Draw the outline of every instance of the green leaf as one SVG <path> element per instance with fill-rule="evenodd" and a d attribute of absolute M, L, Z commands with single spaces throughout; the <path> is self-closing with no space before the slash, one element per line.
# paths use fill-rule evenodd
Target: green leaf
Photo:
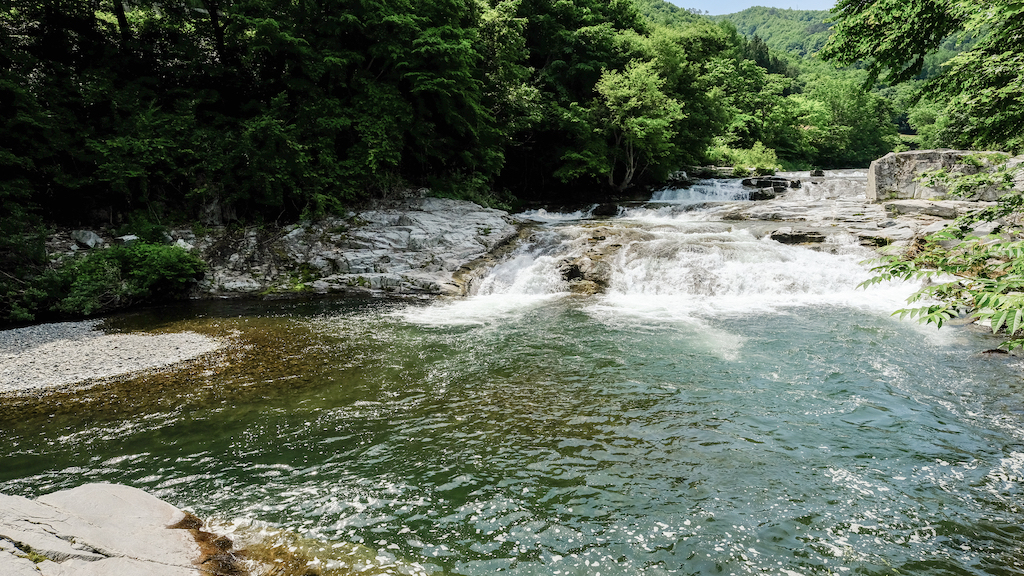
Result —
<path fill-rule="evenodd" d="M 996 317 L 996 321 L 992 323 L 992 329 L 993 333 L 997 333 L 1006 321 L 1010 313 L 1009 309 L 1004 311 Z"/>

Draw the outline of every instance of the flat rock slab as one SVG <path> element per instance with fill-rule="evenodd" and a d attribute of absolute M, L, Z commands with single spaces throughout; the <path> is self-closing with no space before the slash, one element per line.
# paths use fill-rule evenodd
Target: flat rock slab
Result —
<path fill-rule="evenodd" d="M 781 227 L 770 233 L 769 237 L 773 240 L 785 244 L 796 244 L 819 243 L 825 242 L 828 234 L 820 230 L 807 228 Z"/>
<path fill-rule="evenodd" d="M 910 215 L 924 215 L 947 219 L 951 219 L 995 205 L 995 202 L 935 200 L 898 200 L 883 203 L 886 212 Z"/>
<path fill-rule="evenodd" d="M 36 500 L 0 494 L 0 574 L 16 576 L 198 576 L 204 573 L 192 564 L 200 558 L 200 549 L 189 531 L 167 528 L 186 517 L 181 510 L 141 490 L 116 484 L 88 484 L 80 487 L 45 495 Z"/>

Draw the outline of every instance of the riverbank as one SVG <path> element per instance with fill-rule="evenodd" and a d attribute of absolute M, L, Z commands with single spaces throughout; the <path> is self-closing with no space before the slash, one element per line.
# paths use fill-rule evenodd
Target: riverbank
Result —
<path fill-rule="evenodd" d="M 702 221 L 704 210 L 603 219 L 555 215 L 563 221 L 529 227 L 530 236 L 477 283 L 475 297 L 416 301 L 379 298 L 311 304 L 280 300 L 252 305 L 221 301 L 221 314 L 207 313 L 198 304 L 110 318 L 107 329 L 197 332 L 227 339 L 228 349 L 178 370 L 113 379 L 91 389 L 33 399 L 23 418 L 8 409 L 0 449 L 5 456 L 0 492 L 28 497 L 89 482 L 121 482 L 194 509 L 247 550 L 245 537 L 268 527 L 289 532 L 326 574 L 541 573 L 592 571 L 627 576 L 658 566 L 677 573 L 801 571 L 809 558 L 820 571 L 877 572 L 893 565 L 906 572 L 939 556 L 945 570 L 962 572 L 982 562 L 1006 566 L 1013 544 L 999 528 L 958 541 L 971 550 L 951 546 L 928 528 L 954 517 L 958 526 L 978 526 L 997 513 L 1014 526 L 1021 520 L 1010 489 L 1001 501 L 991 483 L 1012 476 L 1020 463 L 1019 375 L 1012 362 L 974 352 L 994 346 L 993 338 L 954 328 L 940 331 L 890 317 L 912 288 L 902 283 L 856 288 L 870 274 L 858 263 L 871 254 L 853 238 L 811 249 L 769 241 L 759 230 L 794 225 L 793 221 Z M 569 295 L 557 272 L 562 262 L 622 237 L 606 292 L 594 297 Z M 882 516 L 885 530 L 860 531 Z M 811 554 L 793 560 L 794 546 Z"/>
<path fill-rule="evenodd" d="M 211 267 L 193 292 L 193 298 L 318 296 L 330 294 L 465 295 L 473 289 L 473 283 L 497 261 L 503 248 L 514 245 L 518 234 L 537 222 L 536 216 L 510 214 L 462 201 L 433 198 L 409 198 L 339 218 L 296 224 L 279 229 L 226 227 L 206 230 L 171 229 L 170 241 L 197 254 Z M 770 199 L 747 202 L 709 202 L 698 205 L 667 202 L 593 206 L 580 218 L 599 213 L 613 215 L 621 209 L 655 211 L 673 217 L 698 212 L 701 219 L 721 222 L 784 243 L 826 247 L 831 239 L 846 238 L 875 249 L 896 249 L 909 245 L 914 239 L 949 225 L 956 217 L 992 203 L 914 198 L 871 201 L 868 170 L 843 170 L 816 176 L 801 171 L 779 175 L 802 184 L 773 195 Z M 150 369 L 159 369 L 215 352 L 224 344 L 207 336 L 187 332 L 175 334 L 107 334 L 99 330 L 100 322 L 94 321 L 48 324 L 0 332 L 0 394 L 31 394 Z M 568 260 L 563 268 L 566 280 L 587 280 L 586 286 L 571 284 L 573 290 L 593 294 L 609 281 L 598 273 L 606 268 L 586 264 L 608 258 L 625 244 L 614 237 L 587 240 L 593 244 L 585 262 Z M 50 253 L 65 256 L 87 249 L 67 230 L 50 238 Z M 118 241 L 97 235 L 99 246 Z"/>
<path fill-rule="evenodd" d="M 105 333 L 100 329 L 102 320 L 89 320 L 78 322 L 51 323 L 0 331 L 0 396 L 14 394 L 39 394 L 50 390 L 146 370 L 164 368 L 214 352 L 226 344 L 222 341 L 192 332 L 169 333 L 165 334 Z"/>

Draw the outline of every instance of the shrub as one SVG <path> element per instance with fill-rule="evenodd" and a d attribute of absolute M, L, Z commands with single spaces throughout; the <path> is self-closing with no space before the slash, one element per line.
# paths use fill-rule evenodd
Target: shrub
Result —
<path fill-rule="evenodd" d="M 756 142 L 751 149 L 741 149 L 731 148 L 721 143 L 711 148 L 708 153 L 709 158 L 715 165 L 730 165 L 734 167 L 734 175 L 745 176 L 752 172 L 762 175 L 774 174 L 776 170 L 781 170 L 782 166 L 774 149 L 768 148 L 760 142 Z"/>
<path fill-rule="evenodd" d="M 1024 210 L 1024 192 L 1009 189 L 993 206 L 960 217 L 955 225 L 925 237 L 903 254 L 883 256 L 872 270 L 876 276 L 864 282 L 863 286 L 890 280 L 932 280 L 910 297 L 907 302 L 918 306 L 898 310 L 893 314 L 914 318 L 940 327 L 949 320 L 963 315 L 981 323 L 987 323 L 994 334 L 1002 334 L 1006 339 L 1001 345 L 1011 351 L 1024 345 L 1024 231 L 1019 223 L 1019 216 Z M 958 193 L 969 195 L 971 187 L 993 185 L 991 180 L 976 175 L 948 174 L 935 171 L 925 176 L 945 183 Z M 1005 190 L 1020 167 L 1009 168 L 1004 164 L 991 174 Z M 980 237 L 970 232 L 977 222 L 999 222 L 998 233 Z"/>
<path fill-rule="evenodd" d="M 87 316 L 139 304 L 184 298 L 192 284 L 201 277 L 206 267 L 200 259 L 179 247 L 138 242 L 130 246 L 118 246 L 92 252 L 66 260 L 57 267 L 46 270 L 16 287 L 10 284 L 2 296 L 9 309 L 4 314 L 3 321 L 32 321 L 48 316 Z"/>

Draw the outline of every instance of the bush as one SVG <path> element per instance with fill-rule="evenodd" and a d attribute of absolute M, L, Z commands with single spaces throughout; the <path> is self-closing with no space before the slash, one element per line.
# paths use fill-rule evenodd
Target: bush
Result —
<path fill-rule="evenodd" d="M 708 151 L 708 157 L 714 165 L 734 166 L 734 176 L 746 176 L 752 172 L 761 175 L 774 174 L 776 170 L 781 170 L 782 166 L 774 149 L 768 148 L 760 142 L 756 142 L 751 149 L 741 149 L 731 148 L 720 142 Z"/>
<path fill-rule="evenodd" d="M 30 321 L 52 316 L 76 317 L 93 315 L 139 304 L 184 298 L 192 284 L 203 275 L 206 265 L 200 259 L 179 247 L 138 242 L 130 246 L 119 246 L 88 253 L 65 261 L 56 268 L 46 270 L 32 278 L 17 284 L 8 284 L 0 295 L 9 309 L 4 312 L 3 321 Z"/>
<path fill-rule="evenodd" d="M 921 239 L 905 253 L 883 256 L 872 270 L 876 276 L 864 282 L 863 286 L 890 280 L 932 280 L 910 297 L 907 302 L 918 306 L 897 310 L 893 315 L 908 316 L 940 327 L 953 318 L 966 316 L 977 322 L 988 324 L 994 334 L 1002 334 L 1006 339 L 1001 345 L 1009 350 L 1024 347 L 1024 232 L 1018 219 L 1024 210 L 1024 192 L 1010 189 L 1019 167 L 1009 168 L 1004 163 L 991 173 L 983 172 L 977 175 L 947 174 L 943 171 L 934 171 L 924 176 L 932 183 L 941 181 L 959 194 L 969 195 L 972 187 L 996 185 L 1006 191 L 993 206 L 960 217 L 955 224 Z M 999 222 L 998 233 L 980 237 L 970 232 L 978 222 Z M 1000 156 L 988 158 L 995 163 L 1000 162 Z"/>
<path fill-rule="evenodd" d="M 134 235 L 144 242 L 152 244 L 165 244 L 169 242 L 168 228 L 161 224 L 151 221 L 145 213 L 136 212 L 128 217 L 127 222 L 116 231 L 117 236 L 130 235 Z"/>

